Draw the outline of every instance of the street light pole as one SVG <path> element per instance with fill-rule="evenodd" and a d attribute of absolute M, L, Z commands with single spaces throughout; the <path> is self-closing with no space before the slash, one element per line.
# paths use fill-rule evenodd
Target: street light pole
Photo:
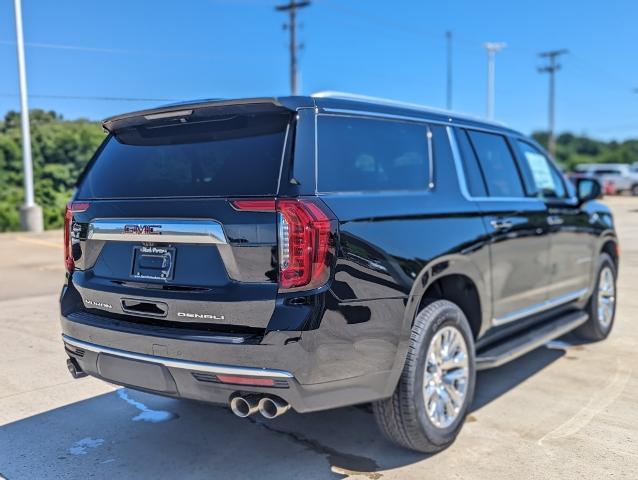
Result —
<path fill-rule="evenodd" d="M 41 207 L 35 204 L 31 148 L 29 114 L 27 98 L 27 90 L 22 21 L 22 17 L 21 0 L 14 0 L 18 67 L 20 96 L 21 121 L 22 139 L 24 182 L 25 201 L 20 210 L 21 228 L 26 231 L 39 232 L 43 231 L 43 219 Z"/>
<path fill-rule="evenodd" d="M 495 53 L 506 47 L 506 44 L 501 42 L 497 43 L 493 42 L 489 42 L 482 45 L 486 48 L 488 57 L 487 70 L 487 94 L 486 117 L 491 121 L 494 117 L 494 71 Z"/>

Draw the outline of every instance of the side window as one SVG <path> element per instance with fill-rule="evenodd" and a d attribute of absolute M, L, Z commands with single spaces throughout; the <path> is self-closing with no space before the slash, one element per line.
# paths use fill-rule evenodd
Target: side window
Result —
<path fill-rule="evenodd" d="M 470 195 L 474 197 L 483 197 L 487 196 L 487 191 L 481 170 L 466 131 L 461 129 L 455 129 L 456 137 L 463 166 L 466 184 Z"/>
<path fill-rule="evenodd" d="M 492 197 L 525 197 L 520 175 L 516 166 L 514 158 L 505 138 L 501 135 L 470 130 L 468 130 L 468 135 L 481 167 L 489 195 Z"/>
<path fill-rule="evenodd" d="M 318 190 L 322 192 L 372 191 L 393 190 L 427 190 L 429 181 L 429 164 L 427 134 L 427 127 L 420 124 L 385 120 L 329 115 L 319 115 L 318 120 L 318 151 L 317 180 Z"/>
<path fill-rule="evenodd" d="M 560 174 L 546 156 L 540 151 L 529 143 L 517 139 L 518 146 L 528 167 L 537 190 L 541 196 L 548 198 L 562 198 L 566 197 L 566 190 Z"/>

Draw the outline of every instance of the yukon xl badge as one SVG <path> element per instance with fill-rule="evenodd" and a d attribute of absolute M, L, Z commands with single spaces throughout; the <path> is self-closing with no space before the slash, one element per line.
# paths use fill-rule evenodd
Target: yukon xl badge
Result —
<path fill-rule="evenodd" d="M 183 317 L 199 319 L 207 319 L 220 320 L 224 320 L 224 315 L 220 315 L 202 314 L 195 313 L 177 312 L 177 316 L 179 317 Z"/>
<path fill-rule="evenodd" d="M 123 233 L 129 234 L 148 235 L 161 235 L 161 225 L 148 225 L 132 224 L 128 224 L 123 226 Z"/>
<path fill-rule="evenodd" d="M 87 299 L 84 299 L 85 304 L 86 304 L 93 307 L 111 309 L 113 308 L 111 304 L 106 303 L 102 302 L 99 302 Z"/>

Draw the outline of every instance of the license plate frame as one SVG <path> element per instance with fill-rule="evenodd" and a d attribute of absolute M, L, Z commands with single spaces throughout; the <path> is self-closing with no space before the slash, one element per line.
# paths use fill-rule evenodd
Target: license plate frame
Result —
<path fill-rule="evenodd" d="M 133 249 L 132 259 L 131 276 L 136 279 L 165 281 L 172 280 L 174 271 L 176 250 L 174 247 L 144 246 L 135 246 Z"/>

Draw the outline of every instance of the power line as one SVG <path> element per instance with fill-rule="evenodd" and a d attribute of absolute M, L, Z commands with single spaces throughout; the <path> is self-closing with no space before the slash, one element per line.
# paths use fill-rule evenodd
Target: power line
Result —
<path fill-rule="evenodd" d="M 567 49 L 559 49 L 557 50 L 547 51 L 539 53 L 540 58 L 547 58 L 549 63 L 545 66 L 538 69 L 539 73 L 549 73 L 549 90 L 548 113 L 548 126 L 549 134 L 548 145 L 550 154 L 554 156 L 556 152 L 555 127 L 555 73 L 562 67 L 557 61 L 558 57 L 569 52 Z"/>
<path fill-rule="evenodd" d="M 95 96 L 64 95 L 39 94 L 29 94 L 28 97 L 31 98 L 56 99 L 75 100 L 86 100 L 109 101 L 140 102 L 172 102 L 181 101 L 181 99 L 161 98 L 147 98 L 125 97 Z M 13 93 L 0 93 L 0 97 L 17 97 L 20 95 Z"/>
<path fill-rule="evenodd" d="M 218 59 L 222 57 L 218 55 L 203 54 L 187 52 L 159 52 L 143 50 L 123 49 L 96 47 L 89 47 L 76 45 L 49 43 L 35 42 L 25 42 L 23 46 L 31 48 L 63 50 L 84 52 L 93 53 L 100 53 L 122 55 L 134 55 L 151 56 L 172 58 Z M 0 40 L 0 45 L 15 46 L 17 42 L 8 40 Z"/>
<path fill-rule="evenodd" d="M 289 4 L 275 6 L 275 10 L 280 11 L 287 11 L 289 14 L 289 24 L 284 24 L 284 28 L 288 28 L 290 35 L 289 47 L 290 53 L 290 73 L 291 95 L 298 95 L 297 52 L 299 46 L 297 45 L 296 34 L 297 22 L 296 17 L 297 9 L 305 8 L 310 5 L 311 1 L 302 1 L 290 0 Z"/>

